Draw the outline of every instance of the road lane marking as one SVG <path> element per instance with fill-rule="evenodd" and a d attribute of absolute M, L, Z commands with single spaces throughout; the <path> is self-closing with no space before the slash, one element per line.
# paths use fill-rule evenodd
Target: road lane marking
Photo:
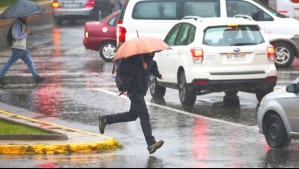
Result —
<path fill-rule="evenodd" d="M 258 131 L 257 125 L 253 126 L 249 126 L 237 123 L 229 122 L 224 120 L 216 119 L 192 113 L 177 109 L 161 105 L 146 101 L 146 103 L 147 105 L 155 107 L 169 111 L 174 112 L 185 115 L 193 117 L 200 118 L 211 121 L 227 124 L 233 126 L 240 127 L 244 127 L 252 129 L 256 129 Z M 118 96 L 118 94 L 114 92 L 99 88 L 94 88 L 96 89 L 89 89 L 91 90 L 98 91 L 107 94 L 112 95 L 117 97 L 121 97 L 121 98 L 129 100 L 130 99 L 126 96 Z"/>

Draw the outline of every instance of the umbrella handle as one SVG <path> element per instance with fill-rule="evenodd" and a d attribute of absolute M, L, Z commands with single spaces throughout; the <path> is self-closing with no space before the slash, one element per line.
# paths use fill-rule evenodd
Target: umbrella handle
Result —
<path fill-rule="evenodd" d="M 137 37 L 139 37 L 138 29 L 137 31 L 136 29 Z"/>

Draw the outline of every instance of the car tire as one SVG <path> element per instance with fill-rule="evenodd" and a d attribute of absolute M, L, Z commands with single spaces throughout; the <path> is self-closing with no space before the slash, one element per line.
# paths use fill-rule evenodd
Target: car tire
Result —
<path fill-rule="evenodd" d="M 55 25 L 61 25 L 62 22 L 62 18 L 58 17 L 53 17 L 53 18 Z"/>
<path fill-rule="evenodd" d="M 226 96 L 235 96 L 239 93 L 238 92 L 237 90 L 228 90 L 230 91 L 226 91 L 224 92 Z"/>
<path fill-rule="evenodd" d="M 261 102 L 264 97 L 265 96 L 273 91 L 273 89 L 263 89 L 265 90 L 261 89 L 257 89 L 256 92 L 256 97 L 259 103 L 260 102 Z"/>
<path fill-rule="evenodd" d="M 281 148 L 286 147 L 291 143 L 291 139 L 288 137 L 285 126 L 283 122 L 280 117 L 276 114 L 270 114 L 269 117 L 268 115 L 264 121 L 264 125 L 263 123 L 264 129 L 265 137 L 268 145 L 272 148 Z"/>
<path fill-rule="evenodd" d="M 289 44 L 280 42 L 279 43 L 275 43 L 273 44 L 275 48 L 275 65 L 278 67 L 287 67 L 291 65 L 292 64 L 295 57 L 295 54 L 292 48 Z"/>
<path fill-rule="evenodd" d="M 178 83 L 179 93 L 180 100 L 183 106 L 186 107 L 193 107 L 195 103 L 196 99 L 197 96 L 196 91 L 190 90 L 187 88 L 187 84 L 186 80 L 185 73 L 182 71 L 179 75 Z"/>
<path fill-rule="evenodd" d="M 116 42 L 114 41 L 106 41 L 104 42 L 100 45 L 99 52 L 101 58 L 107 62 L 111 62 L 112 61 L 116 51 Z"/>
<path fill-rule="evenodd" d="M 153 98 L 160 99 L 164 97 L 166 92 L 166 87 L 160 86 L 158 85 L 157 80 L 155 76 L 151 75 L 149 78 L 149 87 L 151 95 Z"/>

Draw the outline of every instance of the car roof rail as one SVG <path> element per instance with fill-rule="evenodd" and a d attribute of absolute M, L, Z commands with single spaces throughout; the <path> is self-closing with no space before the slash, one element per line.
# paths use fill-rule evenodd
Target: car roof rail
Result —
<path fill-rule="evenodd" d="M 204 18 L 197 16 L 186 16 L 182 19 L 193 19 L 193 20 L 202 22 L 202 19 Z"/>
<path fill-rule="evenodd" d="M 237 14 L 233 16 L 235 17 L 233 18 L 240 18 L 247 19 L 251 21 L 253 21 L 253 18 L 251 16 L 242 14 Z"/>

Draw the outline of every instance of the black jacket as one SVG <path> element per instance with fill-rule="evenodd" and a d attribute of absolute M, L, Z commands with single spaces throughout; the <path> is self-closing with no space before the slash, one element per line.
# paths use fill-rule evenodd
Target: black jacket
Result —
<path fill-rule="evenodd" d="M 156 77 L 160 78 L 162 77 L 158 70 L 157 64 L 150 55 L 144 54 L 140 55 L 138 55 L 128 58 L 128 62 L 130 63 L 129 70 L 127 70 L 133 78 L 131 87 L 128 90 L 128 97 L 144 97 L 146 94 L 148 90 L 148 82 L 150 74 L 152 74 Z M 144 69 L 143 65 L 143 61 L 147 63 L 148 65 L 148 69 Z"/>

